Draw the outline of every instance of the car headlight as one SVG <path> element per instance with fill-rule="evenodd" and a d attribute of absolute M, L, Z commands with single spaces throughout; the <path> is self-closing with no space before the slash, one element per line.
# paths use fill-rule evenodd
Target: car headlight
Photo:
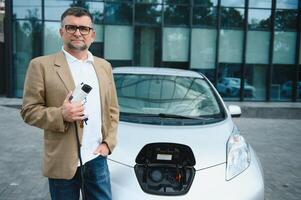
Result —
<path fill-rule="evenodd" d="M 235 127 L 227 142 L 227 157 L 226 176 L 226 180 L 230 180 L 235 177 L 241 173 L 249 167 L 251 161 L 249 145 L 245 140 L 240 134 L 237 128 Z"/>

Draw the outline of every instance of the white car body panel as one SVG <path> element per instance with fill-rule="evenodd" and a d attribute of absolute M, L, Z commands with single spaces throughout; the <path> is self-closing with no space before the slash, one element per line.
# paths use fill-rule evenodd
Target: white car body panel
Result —
<path fill-rule="evenodd" d="M 264 200 L 264 184 L 263 179 L 254 179 L 254 177 L 262 177 L 262 168 L 257 163 L 259 162 L 251 162 L 251 165 L 242 173 L 230 181 L 226 181 L 225 178 L 226 164 L 223 164 L 197 171 L 192 185 L 187 194 L 179 196 L 163 196 L 147 194 L 141 189 L 138 182 L 133 168 L 110 161 L 108 161 L 111 174 L 111 182 L 112 186 L 113 200 L 137 199 L 138 200 L 164 200 L 168 199 L 177 200 L 197 200 L 201 199 L 208 200 Z M 252 161 L 258 160 L 253 150 L 251 148 Z"/>
<path fill-rule="evenodd" d="M 196 160 L 195 170 L 196 170 L 205 168 L 222 163 L 226 163 L 226 148 L 225 150 L 226 143 L 233 129 L 233 124 L 229 118 L 224 121 L 209 125 L 187 126 L 164 126 L 140 124 L 120 122 L 118 130 L 118 144 L 110 158 L 111 159 L 132 167 L 136 164 L 135 159 L 140 151 L 146 144 L 158 142 L 166 142 L 184 144 L 191 148 Z M 212 152 L 209 154 L 206 152 Z"/>

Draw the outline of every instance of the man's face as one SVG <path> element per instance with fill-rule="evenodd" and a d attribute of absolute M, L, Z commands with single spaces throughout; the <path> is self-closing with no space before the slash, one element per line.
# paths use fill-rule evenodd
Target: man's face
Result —
<path fill-rule="evenodd" d="M 92 24 L 91 20 L 88 16 L 84 16 L 78 17 L 69 15 L 64 18 L 64 19 L 62 23 L 62 27 L 60 29 L 60 34 L 62 39 L 64 43 L 65 50 L 74 51 L 84 51 L 88 49 L 93 41 L 94 41 L 96 34 L 94 30 L 93 29 L 89 30 L 89 33 L 85 35 L 81 33 L 79 29 L 76 29 L 74 33 L 70 33 L 70 31 L 67 32 L 66 28 L 64 27 L 67 25 L 74 25 L 78 27 L 82 26 L 87 27 L 91 27 L 92 29 Z"/>

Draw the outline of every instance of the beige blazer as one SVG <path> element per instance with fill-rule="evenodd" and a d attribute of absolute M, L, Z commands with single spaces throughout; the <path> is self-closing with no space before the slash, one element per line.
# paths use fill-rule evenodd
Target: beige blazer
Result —
<path fill-rule="evenodd" d="M 78 159 L 76 137 L 74 123 L 65 122 L 62 116 L 61 107 L 67 94 L 75 89 L 75 84 L 63 52 L 52 55 L 39 57 L 32 60 L 29 65 L 26 76 L 24 86 L 23 103 L 21 111 L 21 115 L 26 123 L 44 129 L 44 147 L 43 174 L 50 178 L 71 179 L 75 174 L 78 163 Z M 111 153 L 116 145 L 116 136 L 119 118 L 119 110 L 112 70 L 110 63 L 100 58 L 94 57 L 94 66 L 99 82 L 102 122 L 101 132 L 103 140 L 108 146 Z M 79 131 L 80 141 L 82 137 L 83 131 L 78 122 L 77 126 Z"/>

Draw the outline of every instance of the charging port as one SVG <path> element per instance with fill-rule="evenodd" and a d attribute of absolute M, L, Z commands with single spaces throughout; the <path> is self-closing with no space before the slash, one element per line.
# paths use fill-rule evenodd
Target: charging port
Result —
<path fill-rule="evenodd" d="M 181 195 L 186 194 L 189 190 L 192 183 L 195 175 L 195 171 L 194 167 L 195 163 L 195 158 L 191 149 L 191 148 L 186 145 L 171 143 L 151 143 L 153 144 L 148 144 L 143 147 L 136 158 L 135 172 L 139 183 L 143 191 L 147 193 L 159 195 Z"/>

